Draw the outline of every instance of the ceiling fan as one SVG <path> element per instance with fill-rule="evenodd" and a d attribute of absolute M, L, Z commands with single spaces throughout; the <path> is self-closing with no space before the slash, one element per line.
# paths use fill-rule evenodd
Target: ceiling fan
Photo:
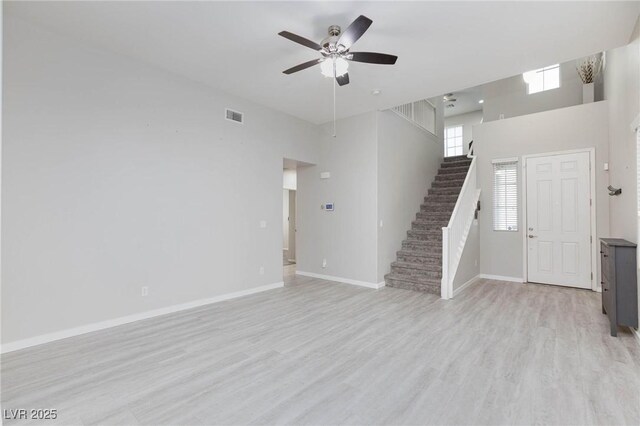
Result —
<path fill-rule="evenodd" d="M 328 36 L 319 44 L 300 36 L 287 31 L 282 31 L 278 35 L 319 52 L 323 57 L 297 65 L 282 72 L 287 75 L 321 64 L 322 74 L 328 77 L 334 77 L 340 86 L 349 84 L 348 66 L 350 61 L 375 64 L 394 65 L 397 60 L 397 56 L 387 54 L 370 52 L 349 52 L 352 45 L 365 33 L 373 21 L 361 14 L 355 21 L 348 26 L 346 30 L 342 32 L 340 26 L 333 25 L 328 28 Z"/>

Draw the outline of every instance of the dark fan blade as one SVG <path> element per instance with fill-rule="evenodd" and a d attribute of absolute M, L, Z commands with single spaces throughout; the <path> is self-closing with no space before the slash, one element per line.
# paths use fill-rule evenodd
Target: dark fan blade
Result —
<path fill-rule="evenodd" d="M 397 60 L 397 56 L 393 55 L 379 53 L 369 52 L 352 52 L 345 57 L 353 61 L 366 63 L 379 64 L 386 64 L 391 65 L 395 64 Z"/>
<path fill-rule="evenodd" d="M 349 49 L 367 30 L 372 23 L 372 20 L 362 15 L 360 15 L 355 21 L 351 23 L 347 29 L 342 33 L 336 45 L 342 45 L 345 49 Z"/>
<path fill-rule="evenodd" d="M 318 64 L 323 61 L 323 57 L 318 59 L 312 60 L 298 65 L 284 71 L 282 72 L 285 74 L 291 74 L 305 69 Z"/>
<path fill-rule="evenodd" d="M 310 48 L 314 50 L 318 51 L 322 50 L 322 46 L 312 41 L 300 36 L 287 31 L 283 31 L 277 34 L 292 41 Z"/>
<path fill-rule="evenodd" d="M 349 77 L 348 73 L 346 73 L 341 76 L 337 76 L 336 79 L 336 80 L 340 86 L 342 86 L 348 84 L 349 84 Z"/>

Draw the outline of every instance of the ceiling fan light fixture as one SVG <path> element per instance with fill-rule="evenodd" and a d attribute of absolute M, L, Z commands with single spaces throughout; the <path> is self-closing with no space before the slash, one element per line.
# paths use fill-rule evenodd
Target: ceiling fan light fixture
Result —
<path fill-rule="evenodd" d="M 321 64 L 321 73 L 326 77 L 334 77 L 334 62 L 335 64 L 335 77 L 342 76 L 348 72 L 348 62 L 344 59 L 340 57 L 335 58 L 328 58 L 324 60 Z"/>

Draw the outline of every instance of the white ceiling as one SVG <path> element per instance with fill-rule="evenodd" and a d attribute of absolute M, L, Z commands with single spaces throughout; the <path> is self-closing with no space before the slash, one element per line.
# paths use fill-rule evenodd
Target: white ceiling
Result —
<path fill-rule="evenodd" d="M 507 77 L 551 63 L 562 62 L 625 44 L 640 10 L 639 2 L 261 2 L 4 2 L 5 13 L 38 23 L 56 32 L 73 36 L 118 53 L 137 58 L 197 81 L 315 123 L 329 122 L 332 116 L 332 81 L 321 76 L 318 66 L 287 77 L 282 70 L 317 57 L 316 52 L 278 36 L 278 31 L 287 30 L 317 41 L 323 38 L 329 25 L 337 24 L 345 27 L 361 13 L 374 21 L 368 32 L 353 46 L 352 51 L 375 51 L 399 55 L 396 66 L 382 66 L 354 63 L 350 66 L 351 84 L 338 88 L 338 118 L 446 93 Z M 378 97 L 370 95 L 373 88 L 383 91 Z"/>
<path fill-rule="evenodd" d="M 444 117 L 450 117 L 475 111 L 482 110 L 482 106 L 479 102 L 482 98 L 482 86 L 475 87 L 451 92 L 456 100 L 455 102 L 442 102 L 445 106 L 444 111 Z M 451 103 L 455 106 L 452 108 L 446 108 L 446 105 Z"/>

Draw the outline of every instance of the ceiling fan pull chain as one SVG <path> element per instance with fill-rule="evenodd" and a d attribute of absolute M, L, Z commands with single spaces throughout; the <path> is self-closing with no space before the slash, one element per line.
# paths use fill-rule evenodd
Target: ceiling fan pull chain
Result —
<path fill-rule="evenodd" d="M 337 82 L 336 73 L 336 68 L 335 59 L 333 62 L 334 75 L 333 82 L 333 136 L 335 139 L 336 135 L 336 86 Z"/>

